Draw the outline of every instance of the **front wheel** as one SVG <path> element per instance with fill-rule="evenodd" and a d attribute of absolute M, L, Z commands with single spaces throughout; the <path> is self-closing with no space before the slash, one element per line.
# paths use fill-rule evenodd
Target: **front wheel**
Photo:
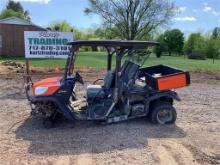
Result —
<path fill-rule="evenodd" d="M 171 124 L 175 123 L 177 116 L 175 108 L 169 103 L 168 102 L 164 102 L 160 101 L 161 102 L 157 102 L 153 108 L 151 112 L 151 113 L 150 117 L 152 122 L 156 124 Z"/>

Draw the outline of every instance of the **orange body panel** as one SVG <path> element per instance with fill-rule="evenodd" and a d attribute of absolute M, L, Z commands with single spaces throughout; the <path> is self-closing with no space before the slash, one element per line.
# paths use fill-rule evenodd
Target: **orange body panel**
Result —
<path fill-rule="evenodd" d="M 34 92 L 36 87 L 48 87 L 48 90 L 41 96 L 49 96 L 55 93 L 60 87 L 60 80 L 63 78 L 61 77 L 50 77 L 52 78 L 47 78 L 34 83 L 33 86 L 33 94 Z"/>
<path fill-rule="evenodd" d="M 160 91 L 165 90 L 173 89 L 183 87 L 187 85 L 186 79 L 186 75 L 184 74 L 177 74 L 179 75 L 175 75 L 167 77 L 163 77 L 158 79 L 158 88 Z"/>

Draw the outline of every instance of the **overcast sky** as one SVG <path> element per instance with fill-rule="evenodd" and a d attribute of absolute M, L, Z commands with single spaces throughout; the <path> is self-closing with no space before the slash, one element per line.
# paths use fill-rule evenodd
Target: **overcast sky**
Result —
<path fill-rule="evenodd" d="M 71 24 L 79 28 L 85 28 L 94 27 L 98 26 L 101 22 L 100 18 L 97 16 L 88 16 L 84 14 L 83 10 L 88 4 L 88 0 L 15 0 L 20 1 L 24 8 L 30 11 L 32 19 L 32 22 L 38 25 L 42 26 L 46 26 L 54 20 L 67 20 Z M 171 24 L 170 22 L 169 28 L 179 28 L 187 34 L 188 33 L 197 31 L 204 32 L 212 30 L 215 26 L 220 26 L 220 0 L 175 0 L 176 5 L 179 7 L 180 13 L 173 18 Z M 4 8 L 8 0 L 0 0 L 0 11 Z"/>

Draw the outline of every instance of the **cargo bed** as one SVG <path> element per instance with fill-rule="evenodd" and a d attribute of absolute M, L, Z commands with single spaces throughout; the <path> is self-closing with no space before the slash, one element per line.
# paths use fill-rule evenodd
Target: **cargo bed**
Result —
<path fill-rule="evenodd" d="M 190 84 L 190 77 L 189 72 L 185 71 L 184 71 L 167 66 L 163 65 L 156 65 L 154 66 L 148 67 L 140 69 L 140 72 L 139 77 L 144 77 L 146 84 L 155 89 L 159 91 L 161 91 L 179 88 L 186 86 Z"/>

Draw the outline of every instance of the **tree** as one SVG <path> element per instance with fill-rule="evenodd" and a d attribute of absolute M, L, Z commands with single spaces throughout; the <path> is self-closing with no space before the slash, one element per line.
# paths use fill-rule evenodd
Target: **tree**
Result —
<path fill-rule="evenodd" d="M 3 10 L 0 14 L 0 19 L 2 19 L 14 16 L 19 18 L 24 19 L 24 15 L 23 14 L 10 9 L 7 9 Z"/>
<path fill-rule="evenodd" d="M 99 28 L 97 28 L 94 32 L 94 33 L 98 38 L 103 39 L 110 39 L 117 38 L 116 28 L 115 30 L 115 28 L 101 27 Z"/>
<path fill-rule="evenodd" d="M 217 38 L 215 39 L 211 37 L 212 38 L 207 39 L 206 44 L 206 48 L 205 52 L 207 57 L 210 58 L 214 59 L 213 60 L 213 64 L 214 62 L 214 60 L 219 58 L 220 56 L 220 38 Z"/>
<path fill-rule="evenodd" d="M 187 54 L 189 54 L 193 52 L 194 51 L 195 53 L 195 51 L 204 53 L 205 49 L 205 38 L 200 34 L 202 33 L 191 33 L 189 37 L 185 44 L 184 49 Z"/>
<path fill-rule="evenodd" d="M 103 23 L 107 25 L 110 29 L 116 27 L 116 34 L 122 39 L 132 40 L 135 39 L 142 39 L 150 33 L 154 29 L 160 26 L 167 24 L 174 13 L 174 3 L 167 0 L 160 0 L 162 1 L 154 0 L 89 0 L 89 7 L 85 9 L 85 13 L 90 14 L 96 14 L 102 17 Z"/>
<path fill-rule="evenodd" d="M 67 21 L 63 20 L 61 21 L 55 21 L 53 22 L 48 26 L 52 29 L 50 30 L 58 31 L 67 32 L 71 32 L 72 28 L 71 26 Z"/>
<path fill-rule="evenodd" d="M 220 38 L 220 27 L 215 27 L 212 33 L 212 38 L 215 39 Z"/>
<path fill-rule="evenodd" d="M 28 10 L 24 10 L 26 11 L 22 14 L 24 14 L 24 19 L 27 19 L 25 20 L 31 21 L 31 16 Z"/>
<path fill-rule="evenodd" d="M 184 34 L 178 29 L 174 29 L 172 30 L 167 30 L 164 34 L 164 41 L 168 49 L 168 52 L 171 57 L 171 53 L 174 52 L 180 54 L 182 53 L 184 44 Z"/>
<path fill-rule="evenodd" d="M 167 51 L 167 45 L 164 40 L 164 34 L 161 34 L 161 36 L 160 34 L 156 40 L 158 43 L 159 41 L 159 45 L 154 48 L 154 51 L 156 55 L 156 57 L 160 58 L 162 55 L 162 53 Z"/>
<path fill-rule="evenodd" d="M 83 31 L 83 39 L 86 40 L 92 39 L 96 39 L 97 37 L 95 34 L 95 33 L 94 29 L 91 28 L 87 28 L 87 29 Z"/>
<path fill-rule="evenodd" d="M 206 42 L 204 37 L 199 33 L 192 33 L 189 37 L 184 46 L 184 50 L 187 55 L 193 55 L 197 56 L 196 59 L 198 56 L 198 59 L 205 59 L 206 57 Z"/>
<path fill-rule="evenodd" d="M 72 27 L 71 32 L 73 32 L 74 38 L 74 40 L 78 40 L 82 39 L 82 35 L 83 35 L 81 31 L 76 28 Z"/>
<path fill-rule="evenodd" d="M 6 8 L 1 11 L 0 15 L 0 19 L 2 19 L 14 16 L 16 17 L 30 21 L 31 19 L 30 14 L 28 10 L 24 10 L 21 4 L 19 3 L 21 2 L 17 2 L 10 0 L 9 0 L 7 6 L 6 4 Z"/>
<path fill-rule="evenodd" d="M 207 39 L 206 51 L 206 55 L 208 58 L 212 58 L 213 60 L 213 64 L 215 59 L 220 57 L 220 27 L 215 27 L 213 30 L 211 37 Z"/>
<path fill-rule="evenodd" d="M 7 5 L 6 8 L 8 11 L 10 9 L 16 12 L 23 13 L 24 13 L 24 10 L 21 4 L 19 3 L 21 2 L 16 2 L 12 0 L 9 0 Z"/>
<path fill-rule="evenodd" d="M 74 38 L 74 40 L 86 40 L 93 39 L 97 38 L 97 37 L 94 30 L 92 29 L 80 30 L 70 25 L 67 21 L 63 20 L 61 21 L 54 21 L 49 25 L 47 29 L 49 29 L 53 31 L 69 32 L 73 32 Z M 92 49 L 94 50 L 97 48 Z"/>

